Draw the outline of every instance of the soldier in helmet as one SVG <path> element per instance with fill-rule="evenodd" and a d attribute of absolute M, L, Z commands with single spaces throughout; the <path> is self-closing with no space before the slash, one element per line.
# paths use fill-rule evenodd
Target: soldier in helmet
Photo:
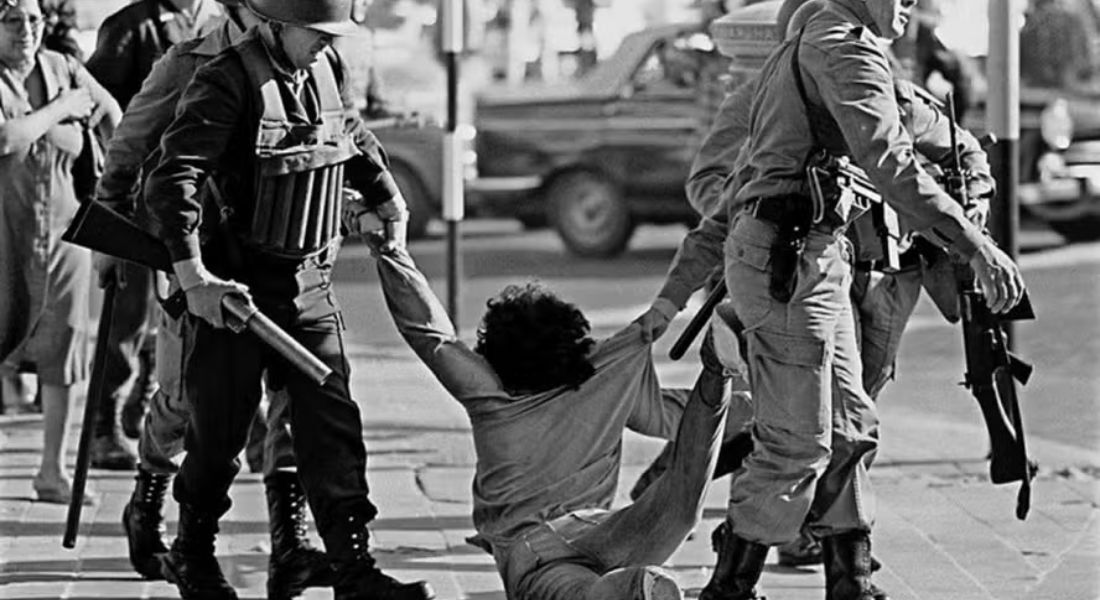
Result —
<path fill-rule="evenodd" d="M 189 313 L 180 326 L 183 343 L 182 388 L 192 413 L 185 444 L 187 452 L 173 486 L 181 510 L 178 534 L 164 560 L 165 575 L 178 586 L 184 598 L 236 598 L 212 555 L 218 519 L 229 507 L 228 489 L 240 465 L 236 461 L 260 397 L 261 379 L 266 369 L 271 387 L 288 394 L 294 449 L 300 468 L 298 473 L 332 564 L 333 585 L 336 599 L 431 599 L 431 589 L 424 583 L 402 584 L 380 572 L 369 552 L 367 525 L 377 512 L 368 497 L 360 412 L 350 395 L 348 362 L 343 349 L 341 314 L 330 281 L 338 242 L 344 178 L 372 204 L 386 206 L 395 222 L 405 218 L 404 202 L 388 170 L 382 148 L 351 111 L 342 62 L 331 46 L 334 36 L 357 33 L 349 1 L 248 0 L 247 6 L 266 21 L 198 69 L 179 101 L 176 117 L 161 139 L 162 158 L 148 176 L 143 194 L 153 230 L 164 240 L 173 259 L 177 284 L 186 294 Z M 220 301 L 228 294 L 246 297 L 334 370 L 334 376 L 320 388 L 270 354 L 254 337 L 227 331 Z M 399 234 L 390 243 L 404 244 Z"/>
<path fill-rule="evenodd" d="M 159 139 L 173 119 L 183 88 L 179 82 L 190 81 L 196 70 L 262 21 L 238 0 L 219 0 L 224 6 L 227 18 L 210 35 L 174 44 L 152 70 L 139 91 L 130 101 L 122 122 L 109 142 L 104 172 L 98 183 L 97 199 L 126 215 L 134 211 L 144 168 L 155 166 L 160 157 Z M 177 471 L 176 459 L 182 452 L 191 407 L 182 393 L 180 371 L 183 358 L 180 334 L 181 322 L 162 312 L 157 329 L 156 378 L 159 384 L 142 427 L 138 445 L 139 457 L 135 488 L 123 515 L 131 562 L 137 572 L 148 579 L 162 579 L 160 556 L 168 552 L 164 537 L 163 501 L 171 478 Z M 291 439 L 287 428 L 286 393 L 272 393 L 267 416 L 271 422 L 261 443 L 268 454 L 264 464 L 264 479 L 270 519 L 271 543 L 267 588 L 269 599 L 295 598 L 306 587 L 326 587 L 332 585 L 332 572 L 324 553 L 311 547 L 306 535 L 304 495 L 297 477 Z"/>

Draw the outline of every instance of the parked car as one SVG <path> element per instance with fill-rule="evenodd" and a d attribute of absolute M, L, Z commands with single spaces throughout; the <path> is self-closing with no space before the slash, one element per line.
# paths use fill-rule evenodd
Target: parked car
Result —
<path fill-rule="evenodd" d="M 711 117 L 704 98 L 718 75 L 725 71 L 729 61 L 717 53 L 713 42 L 700 24 L 675 24 L 651 28 L 627 36 L 617 51 L 579 79 L 547 85 L 485 91 L 478 99 L 475 118 L 478 179 L 468 184 L 469 195 L 476 199 L 479 214 L 514 216 L 529 226 L 552 224 L 569 250 L 581 256 L 613 256 L 626 248 L 637 223 L 696 222 L 698 217 L 687 203 L 683 189 L 691 160 Z"/>

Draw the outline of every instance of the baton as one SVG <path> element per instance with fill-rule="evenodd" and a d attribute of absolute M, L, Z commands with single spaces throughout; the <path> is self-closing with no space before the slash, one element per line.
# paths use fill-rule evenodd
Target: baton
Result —
<path fill-rule="evenodd" d="M 719 279 L 706 298 L 703 305 L 695 314 L 684 330 L 677 339 L 670 350 L 669 355 L 670 359 L 675 360 L 682 358 L 697 336 L 709 320 L 716 307 L 725 297 L 727 293 L 727 288 L 724 279 Z"/>
<path fill-rule="evenodd" d="M 323 386 L 334 372 L 329 367 L 268 317 L 260 312 L 253 304 L 235 295 L 225 295 L 222 300 L 223 310 L 231 316 L 232 320 L 227 320 L 227 327 L 239 333 L 242 329 L 247 329 L 277 353 L 319 386 Z"/>
<path fill-rule="evenodd" d="M 62 543 L 63 547 L 69 549 L 74 548 L 78 531 L 90 461 L 90 448 L 100 401 L 105 391 L 105 363 L 109 334 L 112 327 L 114 300 L 117 284 L 116 280 L 113 276 L 106 283 L 102 300 L 102 309 L 97 331 L 97 337 L 88 389 L 86 396 L 71 493 Z"/>

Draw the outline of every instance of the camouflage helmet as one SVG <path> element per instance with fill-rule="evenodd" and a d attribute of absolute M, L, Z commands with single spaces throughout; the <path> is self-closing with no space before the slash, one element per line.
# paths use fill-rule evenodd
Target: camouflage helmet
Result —
<path fill-rule="evenodd" d="M 263 19 L 308 28 L 335 36 L 355 35 L 361 33 L 359 26 L 351 19 L 352 11 L 352 0 L 245 0 L 247 6 Z"/>

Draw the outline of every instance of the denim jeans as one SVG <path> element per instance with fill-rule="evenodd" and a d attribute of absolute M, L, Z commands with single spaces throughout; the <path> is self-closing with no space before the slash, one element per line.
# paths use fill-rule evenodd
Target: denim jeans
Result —
<path fill-rule="evenodd" d="M 854 529 L 869 530 L 873 521 L 874 504 L 867 469 L 877 449 L 877 413 L 863 388 L 861 363 L 857 347 L 855 322 L 850 297 L 851 275 L 849 243 L 840 232 L 810 231 L 798 264 L 795 290 L 789 302 L 778 302 L 769 293 L 770 251 L 775 235 L 775 226 L 743 213 L 734 221 L 726 245 L 726 279 L 734 309 L 744 328 L 750 384 L 753 392 L 753 451 L 733 478 L 728 516 L 736 535 L 746 540 L 776 546 L 796 539 L 805 520 L 816 534 L 823 536 Z"/>
<path fill-rule="evenodd" d="M 505 547 L 494 547 L 494 555 L 510 600 L 641 600 L 645 571 L 665 562 L 683 542 L 699 520 L 723 431 L 729 400 L 728 383 L 721 374 L 704 368 L 684 409 L 673 450 L 670 468 L 631 505 L 615 511 L 596 508 L 570 513 L 532 528 Z"/>

